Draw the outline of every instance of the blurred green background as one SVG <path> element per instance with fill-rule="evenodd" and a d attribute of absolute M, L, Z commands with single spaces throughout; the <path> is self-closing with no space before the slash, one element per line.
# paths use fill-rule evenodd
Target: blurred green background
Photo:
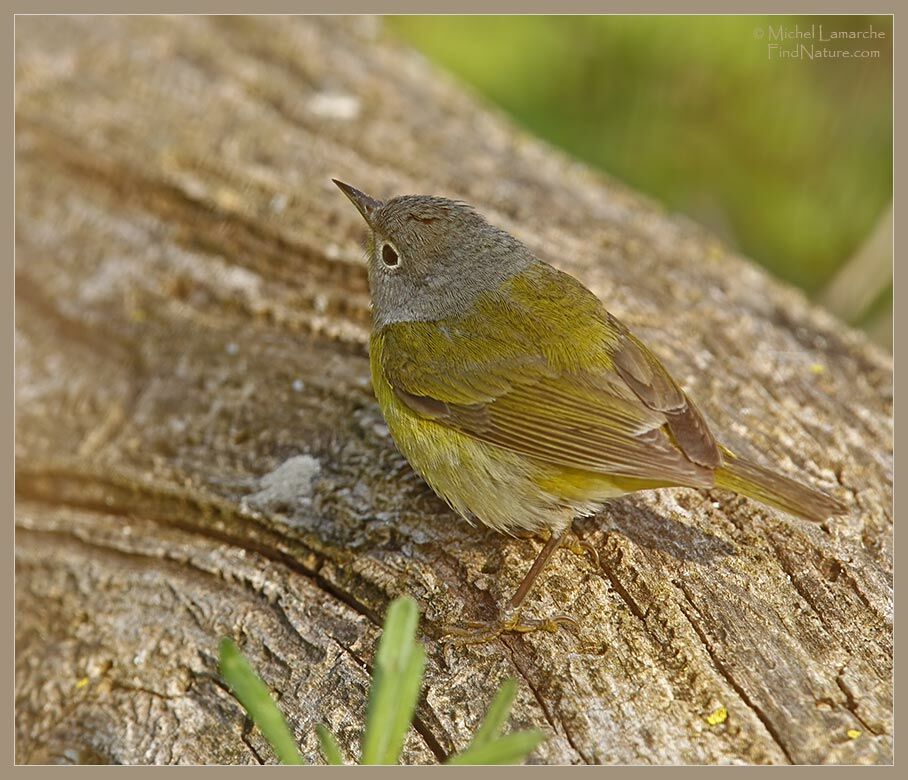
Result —
<path fill-rule="evenodd" d="M 885 16 L 386 16 L 390 31 L 469 84 L 535 134 L 703 224 L 777 276 L 796 285 L 886 346 L 891 346 L 892 20 Z M 821 32 L 826 39 L 834 32 L 875 30 L 885 38 L 799 41 L 816 49 L 880 52 L 870 58 L 780 58 L 795 42 L 774 40 L 769 28 Z M 779 43 L 770 56 L 769 43 Z"/>

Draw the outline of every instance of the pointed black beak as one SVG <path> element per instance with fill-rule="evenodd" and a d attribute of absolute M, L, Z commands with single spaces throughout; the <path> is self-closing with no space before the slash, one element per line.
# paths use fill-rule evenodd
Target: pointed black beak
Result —
<path fill-rule="evenodd" d="M 384 205 L 381 201 L 376 200 L 350 185 L 333 178 L 332 180 L 337 186 L 350 200 L 354 204 L 369 226 L 373 226 L 373 216 L 377 210 Z"/>

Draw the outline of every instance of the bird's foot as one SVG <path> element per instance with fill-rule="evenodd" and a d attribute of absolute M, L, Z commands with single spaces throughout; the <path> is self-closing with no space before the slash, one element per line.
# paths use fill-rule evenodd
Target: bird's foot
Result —
<path fill-rule="evenodd" d="M 600 560 L 598 552 L 594 546 L 588 542 L 578 537 L 571 531 L 563 542 L 562 547 L 575 555 L 583 557 L 588 557 L 596 570 L 600 569 Z"/>
<path fill-rule="evenodd" d="M 569 615 L 559 614 L 543 619 L 522 619 L 520 610 L 512 610 L 497 621 L 466 622 L 463 626 L 449 627 L 444 632 L 447 640 L 454 644 L 466 645 L 490 642 L 507 633 L 525 634 L 540 631 L 556 634 L 562 625 L 575 629 L 579 628 L 578 622 Z"/>

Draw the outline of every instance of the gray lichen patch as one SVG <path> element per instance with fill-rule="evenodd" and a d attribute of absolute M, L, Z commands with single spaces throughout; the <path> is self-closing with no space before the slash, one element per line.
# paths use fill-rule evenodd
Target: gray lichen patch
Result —
<path fill-rule="evenodd" d="M 299 455 L 290 458 L 273 471 L 261 477 L 259 481 L 260 490 L 243 498 L 242 503 L 250 508 L 271 511 L 291 515 L 298 506 L 309 505 L 311 498 L 313 481 L 320 471 L 319 460 L 309 455 Z"/>

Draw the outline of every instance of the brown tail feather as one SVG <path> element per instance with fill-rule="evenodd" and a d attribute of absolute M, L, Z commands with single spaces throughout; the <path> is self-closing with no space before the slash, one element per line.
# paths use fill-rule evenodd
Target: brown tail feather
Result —
<path fill-rule="evenodd" d="M 744 459 L 732 455 L 726 451 L 723 465 L 716 470 L 715 475 L 716 486 L 729 490 L 803 518 L 820 522 L 831 516 L 845 514 L 848 509 L 836 499 Z"/>

